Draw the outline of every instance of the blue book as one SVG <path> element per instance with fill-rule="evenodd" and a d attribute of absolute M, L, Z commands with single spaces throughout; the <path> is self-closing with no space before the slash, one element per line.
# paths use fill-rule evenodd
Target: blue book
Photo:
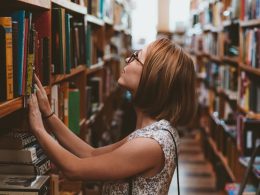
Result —
<path fill-rule="evenodd" d="M 18 49 L 17 62 L 18 68 L 17 66 L 18 75 L 17 73 L 18 87 L 18 95 L 22 95 L 22 79 L 23 71 L 24 53 L 24 49 L 25 25 L 25 10 L 20 10 L 20 11 L 13 12 L 11 16 L 13 21 L 17 21 L 18 23 Z"/>

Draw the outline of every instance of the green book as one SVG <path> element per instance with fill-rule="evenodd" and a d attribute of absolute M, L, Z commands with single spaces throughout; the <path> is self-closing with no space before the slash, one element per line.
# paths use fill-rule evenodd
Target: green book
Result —
<path fill-rule="evenodd" d="M 80 131 L 80 93 L 78 89 L 69 89 L 69 94 L 68 113 L 69 123 L 69 127 L 75 134 L 79 135 Z"/>

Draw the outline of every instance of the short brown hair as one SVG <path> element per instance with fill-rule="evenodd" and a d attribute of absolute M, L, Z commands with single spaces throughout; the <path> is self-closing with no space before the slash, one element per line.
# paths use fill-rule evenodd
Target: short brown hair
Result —
<path fill-rule="evenodd" d="M 150 116 L 157 120 L 164 119 L 170 121 L 173 126 L 186 126 L 190 122 L 194 115 L 197 105 L 195 90 L 195 73 L 193 61 L 186 52 L 184 52 L 182 48 L 168 39 L 163 38 L 157 40 L 150 45 L 147 50 L 146 57 L 139 85 L 133 101 L 134 105 Z"/>

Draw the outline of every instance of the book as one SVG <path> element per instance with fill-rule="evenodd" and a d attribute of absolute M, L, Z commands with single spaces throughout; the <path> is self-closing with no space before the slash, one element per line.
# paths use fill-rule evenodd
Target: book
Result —
<path fill-rule="evenodd" d="M 18 77 L 19 73 L 18 68 L 18 57 L 17 59 L 18 53 L 18 22 L 14 21 L 12 21 L 12 39 L 13 47 L 12 45 L 13 52 L 12 50 L 13 58 L 13 93 L 14 97 L 18 97 L 19 96 L 18 85 Z"/>
<path fill-rule="evenodd" d="M 38 36 L 38 40 L 37 40 L 39 48 L 38 49 L 38 54 L 36 54 L 36 58 L 38 58 L 38 59 L 35 64 L 35 70 L 37 73 L 38 77 L 44 86 L 48 85 L 49 84 L 50 76 L 50 53 L 51 49 L 50 45 L 51 29 L 50 30 L 51 22 L 51 12 L 42 12 L 35 14 L 33 18 L 33 22 L 35 25 L 35 29 L 37 32 Z"/>
<path fill-rule="evenodd" d="M 0 175 L 0 194 L 9 195 L 45 195 L 49 193 L 49 176 L 41 175 L 42 176 L 28 175 Z"/>
<path fill-rule="evenodd" d="M 78 89 L 69 89 L 69 95 L 68 102 L 69 100 L 68 107 L 68 111 L 69 127 L 75 134 L 79 134 L 80 130 L 80 97 L 80 93 Z"/>
<path fill-rule="evenodd" d="M 22 95 L 22 82 L 23 76 L 22 78 L 23 72 L 23 62 L 25 57 L 24 52 L 25 36 L 25 24 L 26 26 L 25 19 L 25 10 L 18 10 L 20 11 L 16 11 L 11 14 L 12 18 L 12 20 L 17 22 L 18 24 L 18 38 L 17 43 L 18 49 L 16 58 L 17 60 L 17 80 L 18 95 Z"/>
<path fill-rule="evenodd" d="M 33 90 L 33 78 L 34 70 L 35 48 L 35 44 L 36 32 L 34 26 L 33 24 L 30 30 L 29 36 L 28 55 L 27 63 L 26 80 L 26 90 L 25 94 L 28 96 L 32 94 Z"/>
<path fill-rule="evenodd" d="M 24 163 L 0 163 L 0 174 L 17 174 L 34 175 L 43 175 L 47 173 L 51 168 L 51 163 L 50 161 L 45 154 L 43 154 L 33 163 L 28 164 Z"/>
<path fill-rule="evenodd" d="M 65 9 L 61 8 L 53 8 L 52 11 L 52 35 L 53 39 L 52 44 L 52 62 L 54 65 L 54 74 L 64 74 L 66 69 L 66 39 L 65 34 L 66 36 L 65 29 Z"/>
<path fill-rule="evenodd" d="M 71 24 L 70 24 L 72 16 L 71 15 L 66 13 L 65 16 L 65 21 L 66 37 L 66 73 L 69 74 L 70 72 L 71 66 L 72 68 L 71 61 L 72 63 L 71 56 Z"/>
<path fill-rule="evenodd" d="M 225 189 L 228 194 L 229 195 L 236 195 L 238 194 L 240 185 L 237 183 L 227 183 L 225 187 Z M 242 195 L 256 195 L 256 190 L 255 186 L 248 184 L 247 184 Z"/>
<path fill-rule="evenodd" d="M 18 150 L 6 149 L 0 149 L 0 162 L 5 163 L 11 163 L 9 162 L 18 163 L 32 163 L 36 161 L 37 159 L 43 152 L 39 145 L 35 145 L 30 147 Z"/>
<path fill-rule="evenodd" d="M 12 18 L 10 17 L 0 17 L 0 27 L 1 25 L 4 29 L 5 35 L 5 44 L 4 42 L 5 48 L 5 52 L 6 58 L 5 56 L 5 61 L 6 69 L 5 67 L 6 88 L 6 92 L 5 99 L 8 100 L 13 99 L 13 60 L 12 37 Z M 3 32 L 3 29 L 2 30 Z"/>
<path fill-rule="evenodd" d="M 27 132 L 20 132 L 12 131 L 7 134 L 3 135 L 0 136 L 0 149 L 23 149 L 23 148 L 31 146 L 37 143 L 36 137 L 33 135 Z"/>
<path fill-rule="evenodd" d="M 6 58 L 6 54 L 5 39 L 5 30 L 3 26 L 1 24 L 0 27 L 0 59 L 0 100 L 2 101 L 6 100 L 6 64 L 5 66 Z"/>

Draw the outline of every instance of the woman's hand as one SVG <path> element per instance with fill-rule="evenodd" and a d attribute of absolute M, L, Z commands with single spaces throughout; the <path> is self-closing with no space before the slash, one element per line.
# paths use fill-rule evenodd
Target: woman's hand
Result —
<path fill-rule="evenodd" d="M 36 86 L 35 86 L 37 90 L 36 89 L 36 93 L 38 101 L 39 107 L 40 110 L 43 115 L 43 116 L 47 116 L 52 113 L 52 110 L 50 106 L 46 92 L 37 76 L 35 75 L 34 74 L 35 83 L 36 81 Z"/>
<path fill-rule="evenodd" d="M 35 94 L 32 94 L 29 99 L 28 101 L 29 109 L 29 121 L 30 127 L 33 133 L 35 133 L 43 130 L 44 128 L 43 122 L 42 120 L 41 113 L 39 109 L 38 102 Z"/>

